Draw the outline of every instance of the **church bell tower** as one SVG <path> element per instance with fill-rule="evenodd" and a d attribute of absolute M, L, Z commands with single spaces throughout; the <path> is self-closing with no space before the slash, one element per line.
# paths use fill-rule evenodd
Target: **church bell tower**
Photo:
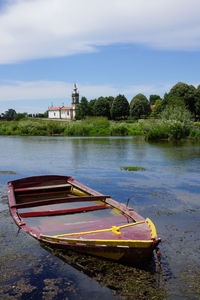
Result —
<path fill-rule="evenodd" d="M 72 94 L 72 105 L 75 109 L 76 105 L 80 104 L 79 103 L 79 94 L 77 90 L 78 90 L 76 84 L 74 84 L 74 86 Z"/>

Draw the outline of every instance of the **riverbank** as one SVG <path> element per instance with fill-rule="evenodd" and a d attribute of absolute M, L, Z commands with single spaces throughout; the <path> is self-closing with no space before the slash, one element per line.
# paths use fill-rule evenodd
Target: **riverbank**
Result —
<path fill-rule="evenodd" d="M 121 122 L 114 122 L 101 117 L 99 118 L 90 118 L 80 121 L 68 121 L 28 119 L 17 121 L 0 121 L 0 135 L 9 135 L 32 136 L 108 136 L 143 136 L 148 140 L 178 140 L 189 137 L 193 139 L 200 140 L 200 123 L 184 123 L 179 121 L 148 119 L 130 123 L 125 121 Z"/>

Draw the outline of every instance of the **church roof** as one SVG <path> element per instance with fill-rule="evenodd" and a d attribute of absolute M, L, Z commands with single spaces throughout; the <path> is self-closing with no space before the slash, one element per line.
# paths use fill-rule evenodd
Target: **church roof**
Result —
<path fill-rule="evenodd" d="M 63 107 L 51 107 L 47 110 L 52 111 L 66 110 L 71 110 L 74 108 L 72 107 L 67 107 L 61 106 Z"/>

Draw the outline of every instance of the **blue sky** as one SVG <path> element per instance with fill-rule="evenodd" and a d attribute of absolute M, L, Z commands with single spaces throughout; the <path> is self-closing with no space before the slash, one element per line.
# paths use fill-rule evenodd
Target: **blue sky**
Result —
<path fill-rule="evenodd" d="M 33 113 L 45 111 L 52 103 L 57 106 L 63 103 L 68 106 L 71 101 L 71 93 L 74 81 L 78 85 L 80 96 L 86 96 L 88 100 L 102 96 L 115 96 L 120 93 L 125 95 L 129 101 L 138 93 L 142 93 L 146 95 L 155 94 L 163 95 L 175 84 L 180 81 L 197 86 L 200 82 L 200 20 L 199 16 L 200 6 L 200 0 L 147 0 L 84 0 L 0 0 L 0 114 L 9 108 L 13 108 L 18 112 L 25 112 Z"/>

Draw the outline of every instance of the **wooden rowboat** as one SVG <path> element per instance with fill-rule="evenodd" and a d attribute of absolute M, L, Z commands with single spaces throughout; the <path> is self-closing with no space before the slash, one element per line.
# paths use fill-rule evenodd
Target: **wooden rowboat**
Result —
<path fill-rule="evenodd" d="M 40 241 L 53 245 L 64 248 L 82 252 L 130 264 L 137 264 L 149 259 L 160 241 L 157 235 L 155 226 L 149 218 L 145 219 L 130 208 L 123 204 L 111 199 L 108 195 L 104 195 L 89 188 L 78 182 L 71 177 L 54 175 L 47 175 L 45 176 L 37 176 L 24 178 L 8 182 L 8 189 L 10 213 L 18 226 L 32 236 Z"/>

